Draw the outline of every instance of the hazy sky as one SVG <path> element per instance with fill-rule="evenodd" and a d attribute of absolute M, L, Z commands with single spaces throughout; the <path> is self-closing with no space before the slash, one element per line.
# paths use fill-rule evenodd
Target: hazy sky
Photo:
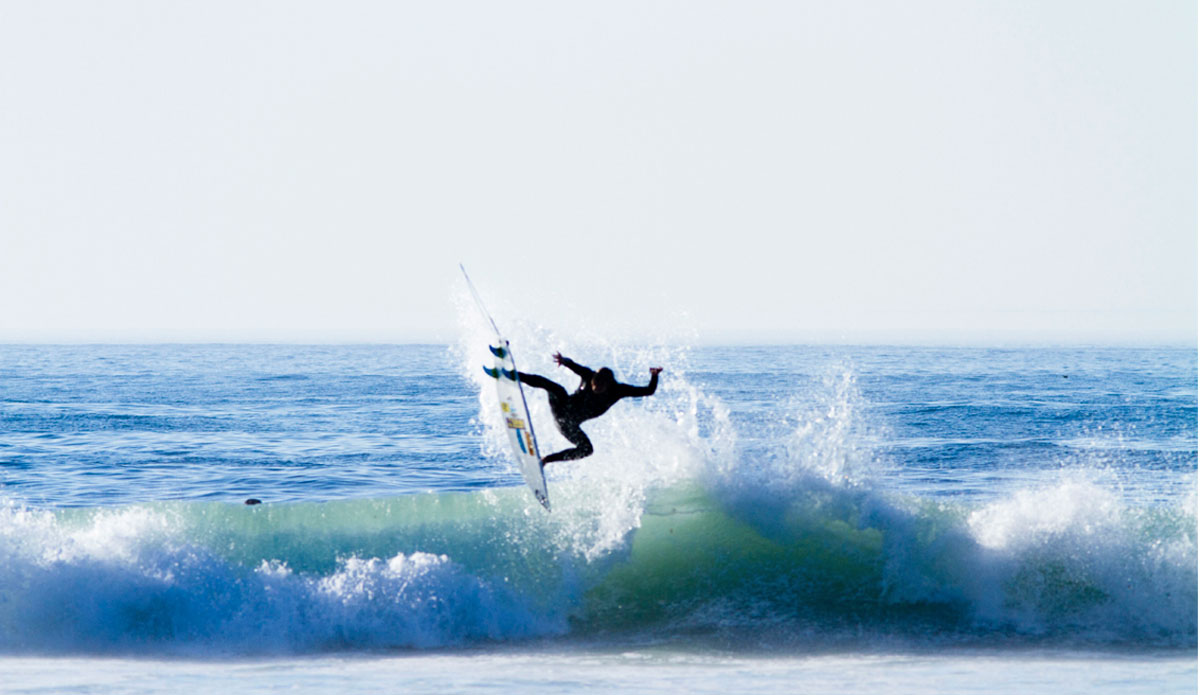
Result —
<path fill-rule="evenodd" d="M 463 261 L 500 319 L 581 325 L 628 339 L 693 334 L 698 341 L 1195 341 L 1197 327 L 1197 16 L 1192 0 L 1082 1 L 563 2 L 0 1 L 0 340 L 439 341 L 454 337 L 464 290 L 456 263 Z"/>

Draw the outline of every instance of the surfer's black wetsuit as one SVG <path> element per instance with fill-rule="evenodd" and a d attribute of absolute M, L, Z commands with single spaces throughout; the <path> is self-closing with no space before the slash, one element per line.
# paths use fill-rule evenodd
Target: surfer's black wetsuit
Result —
<path fill-rule="evenodd" d="M 563 386 L 542 376 L 522 372 L 518 374 L 521 383 L 546 390 L 548 394 L 550 407 L 555 418 L 556 424 L 563 436 L 577 446 L 547 456 L 542 459 L 543 466 L 550 462 L 580 459 L 591 455 L 594 450 L 590 441 L 580 428 L 581 422 L 600 416 L 619 400 L 626 397 L 639 397 L 653 395 L 657 389 L 658 373 L 653 371 L 648 385 L 643 387 L 629 385 L 611 380 L 602 394 L 591 389 L 591 384 L 596 372 L 565 357 L 560 357 L 560 363 L 582 378 L 580 385 L 574 393 L 568 393 Z"/>

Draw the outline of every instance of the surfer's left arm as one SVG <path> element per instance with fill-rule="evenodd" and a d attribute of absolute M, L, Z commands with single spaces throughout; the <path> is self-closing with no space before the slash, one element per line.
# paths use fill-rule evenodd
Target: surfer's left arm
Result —
<path fill-rule="evenodd" d="M 585 381 L 590 381 L 596 372 L 575 362 L 569 358 L 561 355 L 561 353 L 555 353 L 553 356 L 554 361 L 559 365 L 567 368 Z"/>
<path fill-rule="evenodd" d="M 645 386 L 636 386 L 625 384 L 621 384 L 622 388 L 621 397 L 641 397 L 653 395 L 656 391 L 658 383 L 659 374 L 663 371 L 661 367 L 653 367 L 649 370 L 651 375 L 649 383 Z"/>

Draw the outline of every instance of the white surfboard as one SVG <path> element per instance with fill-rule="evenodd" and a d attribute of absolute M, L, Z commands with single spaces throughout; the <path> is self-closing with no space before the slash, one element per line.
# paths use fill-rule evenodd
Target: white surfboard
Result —
<path fill-rule="evenodd" d="M 496 378 L 496 387 L 501 415 L 505 423 L 512 451 L 526 482 L 533 492 L 536 499 L 549 511 L 550 507 L 542 465 L 532 422 L 508 341 L 503 339 L 500 346 L 489 346 L 495 357 L 495 367 L 484 370 Z"/>
<path fill-rule="evenodd" d="M 489 347 L 494 357 L 494 367 L 484 367 L 484 371 L 495 380 L 500 414 L 505 424 L 512 452 L 525 481 L 537 500 L 550 511 L 548 492 L 532 422 L 509 341 L 504 338 L 488 312 L 461 264 L 463 273 L 477 306 L 491 324 L 497 335 L 497 344 Z"/>

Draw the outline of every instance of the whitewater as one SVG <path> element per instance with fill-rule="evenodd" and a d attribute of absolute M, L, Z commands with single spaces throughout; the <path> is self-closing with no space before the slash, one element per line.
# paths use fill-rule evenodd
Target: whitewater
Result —
<path fill-rule="evenodd" d="M 584 427 L 597 447 L 594 457 L 547 468 L 553 513 L 541 508 L 510 463 L 487 375 L 487 333 L 467 330 L 453 346 L 0 346 L 0 691 L 194 692 L 340 689 L 475 692 L 503 687 L 550 693 L 633 689 L 646 692 L 946 692 L 1195 692 L 1197 623 L 1196 490 L 1196 350 L 1189 348 L 973 348 L 619 345 L 515 323 L 511 337 L 523 367 L 574 387 L 575 378 L 550 360 L 558 350 L 587 365 L 611 365 L 623 382 L 645 383 L 650 365 L 666 367 L 657 395 L 621 403 Z M 565 448 L 539 391 L 529 398 L 544 452 Z"/>

